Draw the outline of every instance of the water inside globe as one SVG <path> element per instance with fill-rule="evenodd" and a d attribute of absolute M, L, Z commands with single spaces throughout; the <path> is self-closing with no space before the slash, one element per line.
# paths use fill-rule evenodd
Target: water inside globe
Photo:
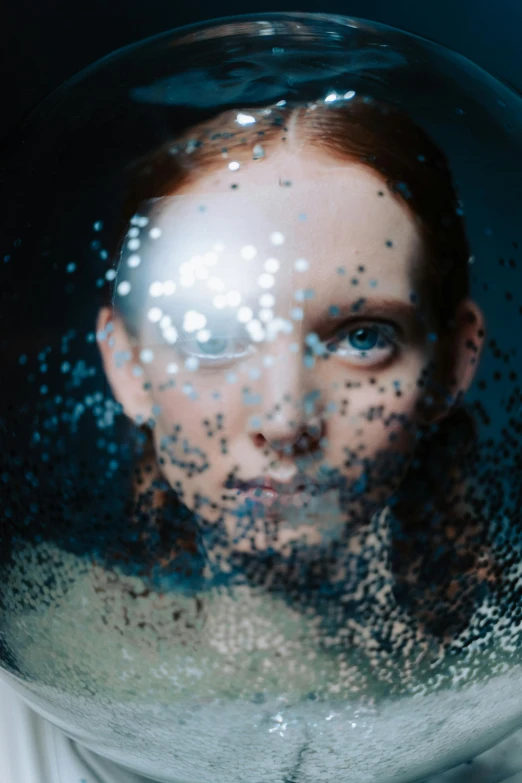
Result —
<path fill-rule="evenodd" d="M 218 20 L 164 34 L 114 53 L 64 85 L 34 111 L 5 155 L 1 330 L 3 362 L 0 401 L 2 508 L 0 656 L 3 676 L 32 708 L 71 737 L 78 747 L 155 781 L 189 781 L 414 781 L 466 761 L 520 727 L 519 597 L 520 589 L 520 291 L 519 224 L 522 104 L 518 95 L 467 60 L 437 45 L 382 25 L 322 14 L 271 14 Z"/>

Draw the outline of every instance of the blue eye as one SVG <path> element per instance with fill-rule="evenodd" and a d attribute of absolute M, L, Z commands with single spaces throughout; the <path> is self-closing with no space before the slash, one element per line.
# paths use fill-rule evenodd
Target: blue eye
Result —
<path fill-rule="evenodd" d="M 212 338 L 205 342 L 196 341 L 197 346 L 201 353 L 206 354 L 210 356 L 222 355 L 226 350 L 228 342 L 225 338 Z"/>
<path fill-rule="evenodd" d="M 359 351 L 367 351 L 371 350 L 377 346 L 381 337 L 378 329 L 370 327 L 360 327 L 360 328 L 349 331 L 348 339 L 353 348 Z"/>
<path fill-rule="evenodd" d="M 246 345 L 244 341 L 227 337 L 212 337 L 206 341 L 202 341 L 195 339 L 185 339 L 179 343 L 178 348 L 186 355 L 197 358 L 203 364 L 216 365 L 239 360 L 244 358 L 252 352 L 251 347 Z"/>
<path fill-rule="evenodd" d="M 327 350 L 341 356 L 345 356 L 352 359 L 375 360 L 381 360 L 389 356 L 398 346 L 398 336 L 397 329 L 391 324 L 379 323 L 363 324 L 351 327 L 347 326 L 340 332 L 336 339 L 327 345 Z"/>

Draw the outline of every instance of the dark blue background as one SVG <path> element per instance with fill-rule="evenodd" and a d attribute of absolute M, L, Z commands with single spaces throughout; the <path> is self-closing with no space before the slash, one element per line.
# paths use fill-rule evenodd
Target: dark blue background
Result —
<path fill-rule="evenodd" d="M 494 74 L 522 89 L 522 3 L 518 0 L 408 0 L 306 0 L 296 1 L 226 0 L 218 3 L 207 0 L 115 0 L 91 0 L 87 3 L 59 0 L 3 0 L 0 21 L 0 84 L 2 91 L 2 107 L 0 111 L 0 137 L 13 128 L 24 113 L 62 82 L 97 59 L 122 46 L 178 26 L 229 15 L 293 10 L 343 14 L 386 23 L 432 39 L 464 54 Z"/>

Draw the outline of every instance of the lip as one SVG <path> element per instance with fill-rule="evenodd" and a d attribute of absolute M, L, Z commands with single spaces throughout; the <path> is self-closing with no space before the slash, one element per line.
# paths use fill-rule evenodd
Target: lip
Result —
<path fill-rule="evenodd" d="M 278 514 L 283 509 L 299 509 L 306 508 L 310 511 L 317 506 L 318 496 L 326 492 L 329 488 L 320 484 L 309 476 L 300 474 L 287 481 L 278 481 L 270 476 L 260 476 L 247 481 L 229 479 L 225 486 L 237 490 L 238 497 L 243 502 L 249 502 L 255 506 L 262 507 L 265 515 Z"/>
<path fill-rule="evenodd" d="M 313 495 L 308 491 L 302 490 L 279 492 L 269 487 L 261 486 L 255 486 L 244 490 L 240 490 L 240 494 L 244 500 L 248 500 L 255 504 L 259 504 L 264 508 L 266 512 L 276 509 L 292 507 L 297 508 L 309 507 L 313 500 Z"/>
<path fill-rule="evenodd" d="M 283 482 L 278 481 L 271 477 L 264 476 L 245 481 L 235 480 L 227 482 L 226 487 L 236 489 L 248 493 L 258 490 L 267 495 L 279 496 L 294 495 L 301 492 L 314 493 L 319 493 L 321 489 L 320 485 L 314 480 L 306 476 L 296 476 L 292 480 Z"/>

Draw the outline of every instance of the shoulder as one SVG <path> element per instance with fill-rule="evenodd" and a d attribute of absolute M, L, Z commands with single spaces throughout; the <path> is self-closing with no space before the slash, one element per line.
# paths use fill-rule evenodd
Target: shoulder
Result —
<path fill-rule="evenodd" d="M 36 783 L 47 783 L 47 781 L 59 781 L 58 772 L 54 763 L 51 737 L 52 727 L 27 705 L 3 674 L 0 678 L 0 778 L 3 783 L 19 783 L 24 780 Z"/>
<path fill-rule="evenodd" d="M 76 743 L 63 731 L 29 706 L 18 692 L 16 680 L 5 673 L 0 673 L 0 783 L 69 783 L 93 780 L 91 764 L 82 757 L 89 754 L 85 751 L 79 752 Z M 124 780 L 137 780 L 134 776 L 128 778 L 113 772 L 110 763 L 96 778 L 101 783 L 120 783 Z"/>

